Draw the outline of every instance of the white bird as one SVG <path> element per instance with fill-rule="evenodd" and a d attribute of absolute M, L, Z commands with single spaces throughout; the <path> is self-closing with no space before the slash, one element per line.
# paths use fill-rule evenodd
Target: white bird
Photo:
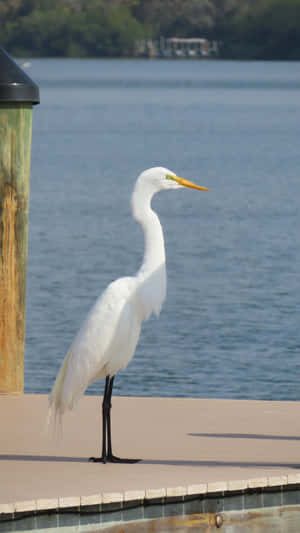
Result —
<path fill-rule="evenodd" d="M 154 194 L 162 190 L 175 189 L 186 187 L 207 191 L 207 189 L 177 176 L 167 168 L 155 167 L 142 172 L 136 182 L 131 200 L 133 218 L 142 226 L 145 241 L 143 262 L 137 273 L 131 277 L 123 277 L 111 283 L 97 300 L 83 323 L 66 356 L 58 374 L 49 398 L 50 413 L 61 417 L 67 409 L 73 408 L 90 383 L 101 378 L 106 378 L 102 407 L 102 455 L 98 458 L 90 458 L 96 462 L 119 462 L 134 463 L 137 459 L 123 459 L 113 456 L 111 434 L 111 400 L 114 378 L 117 371 L 126 367 L 133 357 L 140 334 L 142 322 L 153 313 L 158 316 L 166 295 L 166 267 L 163 231 L 158 217 L 151 207 L 151 200 Z"/>

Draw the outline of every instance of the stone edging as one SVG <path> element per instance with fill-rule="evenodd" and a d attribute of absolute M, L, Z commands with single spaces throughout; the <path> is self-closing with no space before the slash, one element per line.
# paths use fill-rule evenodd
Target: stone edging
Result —
<path fill-rule="evenodd" d="M 107 492 L 85 496 L 63 497 L 22 501 L 12 503 L 0 504 L 0 521 L 11 520 L 25 516 L 43 513 L 55 513 L 72 512 L 77 513 L 92 512 L 99 513 L 126 509 L 132 507 L 155 504 L 164 504 L 177 501 L 182 502 L 201 497 L 228 496 L 232 494 L 245 493 L 260 490 L 282 490 L 300 487 L 300 473 L 293 474 L 238 480 L 213 482 L 167 488 L 150 489 L 121 492 Z"/>

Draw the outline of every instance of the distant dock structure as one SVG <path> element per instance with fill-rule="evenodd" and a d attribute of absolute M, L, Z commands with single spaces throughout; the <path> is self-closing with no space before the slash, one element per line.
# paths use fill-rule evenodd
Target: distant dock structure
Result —
<path fill-rule="evenodd" d="M 161 58 L 173 58 L 177 59 L 186 58 L 196 58 L 201 59 L 218 57 L 219 53 L 218 41 L 210 41 L 205 38 L 186 38 L 172 37 L 168 38 L 160 37 L 160 40 L 141 40 L 136 43 L 136 57 Z"/>

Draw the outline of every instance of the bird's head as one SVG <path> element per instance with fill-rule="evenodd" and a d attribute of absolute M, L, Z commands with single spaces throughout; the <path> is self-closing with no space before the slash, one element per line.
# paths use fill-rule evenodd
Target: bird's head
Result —
<path fill-rule="evenodd" d="M 151 190 L 153 194 L 162 190 L 177 189 L 185 187 L 193 188 L 199 190 L 207 191 L 210 190 L 205 187 L 200 186 L 190 181 L 183 178 L 179 177 L 173 172 L 167 168 L 159 167 L 155 167 L 144 171 L 140 175 L 138 180 L 140 185 L 146 189 Z"/>

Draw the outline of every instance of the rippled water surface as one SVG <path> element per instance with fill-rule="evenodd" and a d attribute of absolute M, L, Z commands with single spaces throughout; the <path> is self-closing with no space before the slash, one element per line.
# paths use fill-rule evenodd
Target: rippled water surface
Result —
<path fill-rule="evenodd" d="M 211 189 L 210 194 L 189 190 L 161 192 L 152 202 L 164 226 L 167 253 L 168 295 L 159 320 L 152 318 L 146 323 L 133 361 L 116 379 L 115 394 L 127 395 L 222 397 L 282 400 L 300 400 L 300 246 L 300 63 L 262 62 L 47 60 L 33 60 L 28 73 L 40 85 L 41 105 L 34 108 L 31 181 L 30 226 L 27 295 L 27 330 L 25 392 L 48 392 L 61 362 L 81 322 L 95 299 L 112 279 L 135 272 L 142 260 L 143 238 L 141 230 L 131 218 L 129 201 L 134 181 L 141 170 L 151 166 L 162 165 Z M 102 382 L 89 387 L 89 393 L 102 393 Z"/>

